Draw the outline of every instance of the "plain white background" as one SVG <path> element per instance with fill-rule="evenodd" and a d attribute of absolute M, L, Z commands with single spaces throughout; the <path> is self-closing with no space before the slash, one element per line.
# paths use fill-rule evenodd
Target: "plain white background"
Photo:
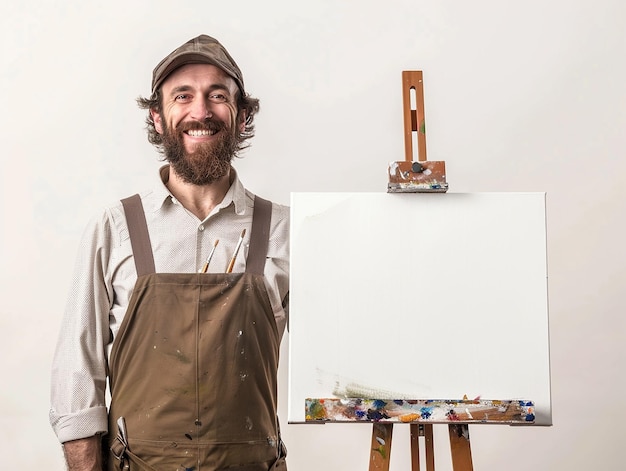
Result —
<path fill-rule="evenodd" d="M 148 93 L 152 68 L 165 54 L 195 35 L 205 32 L 221 39 L 243 69 L 248 91 L 263 100 L 253 146 L 236 165 L 251 191 L 287 204 L 291 191 L 386 191 L 386 163 L 402 159 L 401 70 L 424 70 L 429 160 L 446 160 L 451 191 L 547 191 L 553 428 L 471 427 L 475 470 L 622 470 L 625 333 L 623 290 L 625 273 L 626 143 L 626 4 L 620 0 L 529 0 L 525 2 L 486 0 L 287 1 L 118 1 L 96 2 L 27 0 L 4 3 L 0 8 L 2 114 L 1 118 L 0 344 L 2 349 L 0 403 L 0 450 L 8 467 L 63 470 L 61 451 L 47 422 L 49 369 L 79 238 L 87 219 L 117 199 L 151 186 L 159 163 L 143 132 L 144 113 L 135 107 L 134 98 Z M 370 429 L 359 425 L 283 425 L 291 470 L 363 471 L 367 466 Z M 395 431 L 392 470 L 408 469 L 408 429 L 400 427 Z M 286 337 L 282 350 L 280 410 L 286 417 Z M 439 470 L 450 469 L 444 440 L 438 430 Z"/>

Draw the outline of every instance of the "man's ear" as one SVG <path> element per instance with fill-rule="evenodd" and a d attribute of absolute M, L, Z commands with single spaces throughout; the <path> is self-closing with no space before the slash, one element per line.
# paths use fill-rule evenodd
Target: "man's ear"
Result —
<path fill-rule="evenodd" d="M 245 131 L 247 116 L 247 114 L 245 110 L 241 110 L 239 114 L 239 132 L 242 133 Z"/>
<path fill-rule="evenodd" d="M 155 127 L 156 131 L 160 134 L 163 134 L 163 128 L 161 116 L 156 109 L 152 108 L 150 110 L 150 114 L 153 120 Z"/>

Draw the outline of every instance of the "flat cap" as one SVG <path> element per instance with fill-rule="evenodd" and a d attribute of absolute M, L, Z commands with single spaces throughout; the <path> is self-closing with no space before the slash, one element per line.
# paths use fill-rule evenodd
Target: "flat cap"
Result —
<path fill-rule="evenodd" d="M 153 72 L 152 85 L 152 94 L 156 91 L 171 72 L 186 64 L 211 64 L 217 66 L 234 79 L 243 95 L 245 95 L 244 83 L 242 73 L 234 60 L 228 52 L 219 41 L 207 35 L 201 35 L 188 41 L 173 51 L 160 62 L 155 68 Z"/>

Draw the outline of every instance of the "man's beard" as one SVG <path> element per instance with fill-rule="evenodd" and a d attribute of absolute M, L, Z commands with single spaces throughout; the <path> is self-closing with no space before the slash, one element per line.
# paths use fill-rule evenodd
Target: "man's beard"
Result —
<path fill-rule="evenodd" d="M 207 120 L 203 122 L 194 121 L 181 123 L 173 130 L 165 124 L 162 144 L 164 156 L 174 171 L 183 181 L 196 185 L 207 185 L 213 183 L 226 175 L 229 171 L 231 162 L 238 149 L 238 142 L 234 133 L 221 121 Z M 201 130 L 207 130 L 218 134 L 218 138 L 211 141 L 196 144 L 192 152 L 187 152 L 183 139 L 183 132 L 194 129 Z"/>

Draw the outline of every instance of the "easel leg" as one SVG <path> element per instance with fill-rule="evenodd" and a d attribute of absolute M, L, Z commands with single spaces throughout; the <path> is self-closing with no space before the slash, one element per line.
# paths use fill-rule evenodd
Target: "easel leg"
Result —
<path fill-rule="evenodd" d="M 392 437 L 393 428 L 393 424 L 374 423 L 373 425 L 371 447 L 369 471 L 389 471 L 390 457 Z"/>
<path fill-rule="evenodd" d="M 425 445 L 426 471 L 434 471 L 434 457 L 433 434 L 433 428 L 432 424 L 411 424 L 410 427 L 411 449 L 411 471 L 420 471 L 420 462 L 419 437 L 424 437 Z"/>
<path fill-rule="evenodd" d="M 469 433 L 469 429 L 467 424 L 457 424 L 453 425 L 449 425 L 449 432 L 451 452 L 453 468 L 454 471 L 473 471 Z"/>
<path fill-rule="evenodd" d="M 435 471 L 434 456 L 434 447 L 433 428 L 433 424 L 424 424 L 425 450 L 426 448 L 426 471 Z"/>
<path fill-rule="evenodd" d="M 392 440 L 393 424 L 387 423 L 373 423 L 369 471 L 389 471 Z M 468 424 L 450 424 L 449 429 L 449 434 L 453 471 L 473 471 Z M 424 436 L 426 464 L 426 471 L 435 471 L 434 455 L 433 424 L 410 424 L 411 471 L 420 471 L 419 438 Z"/>
<path fill-rule="evenodd" d="M 410 424 L 410 438 L 411 460 L 411 471 L 420 471 L 420 462 L 419 439 L 423 426 L 419 424 Z"/>

